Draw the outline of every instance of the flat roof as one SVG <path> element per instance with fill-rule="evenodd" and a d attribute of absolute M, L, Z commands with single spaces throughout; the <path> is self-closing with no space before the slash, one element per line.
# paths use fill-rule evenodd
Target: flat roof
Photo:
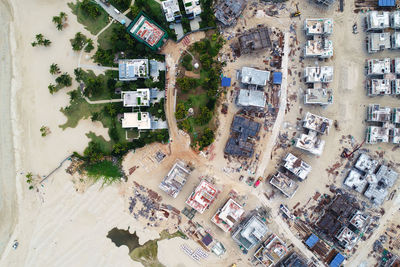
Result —
<path fill-rule="evenodd" d="M 254 256 L 263 266 L 268 267 L 272 266 L 277 263 L 282 259 L 284 258 L 288 251 L 286 244 L 276 235 L 275 234 L 271 234 L 256 251 L 254 255 Z"/>
<path fill-rule="evenodd" d="M 389 12 L 388 12 L 368 11 L 366 17 L 367 15 L 367 30 L 374 29 L 382 29 L 389 28 L 390 23 L 389 22 Z"/>
<path fill-rule="evenodd" d="M 372 122 L 386 122 L 391 120 L 391 108 L 387 107 L 382 107 L 378 104 L 371 104 L 368 106 L 367 117 L 367 121 Z"/>
<path fill-rule="evenodd" d="M 163 44 L 164 39 L 168 38 L 167 32 L 159 26 L 159 25 L 149 18 L 147 16 L 142 10 L 132 23 L 128 26 L 127 31 L 128 29 L 129 34 L 139 41 L 146 44 L 146 45 L 154 50 L 160 48 Z"/>
<path fill-rule="evenodd" d="M 391 84 L 389 79 L 369 79 L 371 80 L 367 80 L 368 95 L 390 95 L 392 91 Z"/>
<path fill-rule="evenodd" d="M 268 71 L 247 67 L 242 67 L 241 74 L 241 78 L 242 76 L 241 82 L 245 84 L 250 84 L 260 86 L 265 86 L 269 80 L 270 78 L 270 72 Z"/>
<path fill-rule="evenodd" d="M 385 143 L 387 143 L 389 140 L 389 129 L 388 127 L 368 126 L 367 129 L 367 133 L 366 142 L 370 144 Z"/>
<path fill-rule="evenodd" d="M 391 48 L 391 44 L 390 33 L 386 32 L 384 33 L 371 33 L 367 34 L 368 42 L 368 51 L 369 53 L 373 53 L 384 50 L 385 49 L 389 49 Z"/>
<path fill-rule="evenodd" d="M 136 80 L 139 78 L 147 78 L 149 74 L 149 68 L 148 59 L 121 59 L 118 61 L 119 67 L 119 80 Z"/>
<path fill-rule="evenodd" d="M 304 52 L 305 57 L 314 57 L 325 58 L 329 58 L 333 56 L 333 42 L 329 39 L 314 35 L 312 40 L 307 40 Z"/>
<path fill-rule="evenodd" d="M 233 226 L 240 220 L 244 213 L 244 208 L 231 198 L 225 203 L 225 205 L 221 208 L 220 208 L 212 218 L 211 221 L 213 222 L 225 232 L 227 232 L 231 231 Z"/>
<path fill-rule="evenodd" d="M 240 89 L 237 101 L 237 104 L 243 106 L 251 106 L 255 107 L 264 108 L 266 104 L 266 97 L 264 91 L 254 90 Z"/>
<path fill-rule="evenodd" d="M 151 123 L 150 114 L 147 112 L 133 112 L 131 113 L 124 113 L 124 115 L 122 119 L 122 128 L 128 128 L 147 129 L 151 129 Z"/>
<path fill-rule="evenodd" d="M 391 13 L 391 27 L 395 29 L 396 29 L 400 28 L 400 11 L 395 11 Z"/>
<path fill-rule="evenodd" d="M 203 179 L 200 183 L 188 198 L 185 203 L 200 213 L 203 213 L 215 199 L 216 198 L 219 191 L 210 183 Z"/>
<path fill-rule="evenodd" d="M 389 58 L 386 58 L 382 59 L 369 59 L 367 64 L 368 68 L 368 75 L 380 75 L 387 74 L 391 72 L 391 59 Z"/>
<path fill-rule="evenodd" d="M 309 88 L 311 89 L 306 89 L 306 91 L 304 97 L 304 103 L 307 104 L 326 105 L 332 104 L 333 102 L 333 97 L 331 89 L 323 88 Z"/>
<path fill-rule="evenodd" d="M 138 89 L 135 91 L 123 91 L 121 92 L 123 100 L 123 103 L 124 107 L 130 107 L 145 106 L 149 106 L 150 104 L 150 89 L 146 88 L 144 89 Z"/>

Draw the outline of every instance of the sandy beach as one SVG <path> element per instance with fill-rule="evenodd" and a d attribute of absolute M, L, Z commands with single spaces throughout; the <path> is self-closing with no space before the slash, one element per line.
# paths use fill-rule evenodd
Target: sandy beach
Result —
<path fill-rule="evenodd" d="M 10 237 L 15 225 L 17 212 L 16 207 L 16 193 L 15 176 L 14 153 L 11 117 L 11 89 L 12 67 L 11 57 L 10 36 L 10 22 L 12 18 L 10 7 L 6 1 L 0 0 L 0 24 L 3 25 L 0 30 L 0 38 L 3 42 L 0 42 L 0 55 L 2 66 L 0 69 L 0 106 L 1 110 L 0 137 L 0 197 L 0 256 Z"/>

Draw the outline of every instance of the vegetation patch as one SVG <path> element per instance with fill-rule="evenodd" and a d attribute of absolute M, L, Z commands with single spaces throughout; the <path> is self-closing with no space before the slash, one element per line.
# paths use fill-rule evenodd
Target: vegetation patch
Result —
<path fill-rule="evenodd" d="M 120 94 L 115 94 L 115 89 L 117 85 L 118 71 L 108 70 L 104 73 L 96 76 L 93 71 L 90 70 L 86 71 L 80 70 L 78 82 L 83 82 L 85 86 L 84 93 L 90 100 L 94 101 L 99 100 L 116 99 L 120 99 Z"/>
<path fill-rule="evenodd" d="M 109 20 L 109 16 L 106 11 L 93 1 L 89 0 L 85 0 L 81 1 L 77 0 L 75 4 L 73 3 L 68 3 L 68 5 L 71 9 L 72 13 L 77 16 L 78 22 L 85 26 L 86 29 L 94 35 L 95 35 L 108 24 Z"/>
<path fill-rule="evenodd" d="M 130 8 L 131 0 L 109 0 L 108 2 L 113 6 L 119 10 L 121 12 L 123 12 Z"/>
<path fill-rule="evenodd" d="M 97 182 L 98 180 L 103 179 L 103 183 L 108 184 L 110 184 L 118 180 L 122 177 L 122 173 L 120 170 L 119 166 L 116 165 L 112 162 L 107 160 L 103 160 L 92 164 L 90 164 L 85 168 L 89 177 L 92 178 Z"/>
<path fill-rule="evenodd" d="M 220 93 L 219 88 L 222 70 L 222 65 L 216 58 L 224 42 L 223 38 L 216 34 L 212 34 L 211 38 L 207 38 L 193 44 L 190 50 L 195 57 L 196 61 L 200 62 L 200 79 L 188 77 L 182 74 L 177 78 L 176 82 L 178 89 L 177 105 L 175 115 L 178 122 L 178 127 L 184 130 L 191 136 L 192 146 L 201 150 L 211 144 L 214 140 L 214 133 L 215 127 L 213 119 L 213 115 L 215 111 L 216 102 Z M 181 65 L 187 70 L 187 65 L 194 59 L 189 55 L 184 55 L 181 61 Z"/>
<path fill-rule="evenodd" d="M 189 54 L 185 54 L 182 59 L 182 62 L 181 63 L 184 68 L 188 71 L 192 71 L 193 69 L 192 61 L 193 59 L 191 55 Z"/>

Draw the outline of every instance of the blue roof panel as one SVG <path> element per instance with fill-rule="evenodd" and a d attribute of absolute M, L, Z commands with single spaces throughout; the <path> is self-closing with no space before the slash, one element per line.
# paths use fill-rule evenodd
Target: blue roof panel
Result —
<path fill-rule="evenodd" d="M 392 7 L 396 5 L 396 0 L 379 0 L 378 2 L 378 6 L 385 7 Z"/>
<path fill-rule="evenodd" d="M 311 248 L 319 241 L 319 238 L 314 234 L 313 234 L 305 241 L 307 242 L 305 242 L 308 247 Z"/>
<path fill-rule="evenodd" d="M 273 75 L 273 83 L 276 84 L 281 84 L 282 82 L 282 73 L 280 72 L 274 72 Z"/>
<path fill-rule="evenodd" d="M 335 257 L 331 262 L 329 266 L 332 267 L 338 267 L 342 264 L 345 259 L 345 257 L 339 253 L 335 256 Z"/>
<path fill-rule="evenodd" d="M 231 86 L 231 78 L 226 77 L 222 77 L 221 82 L 221 86 L 223 87 L 227 87 Z"/>

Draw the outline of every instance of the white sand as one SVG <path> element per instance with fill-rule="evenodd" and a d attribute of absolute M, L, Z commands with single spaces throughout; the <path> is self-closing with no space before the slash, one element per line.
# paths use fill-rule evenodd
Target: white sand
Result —
<path fill-rule="evenodd" d="M 0 55 L 2 66 L 0 69 L 0 111 L 1 115 L 0 124 L 0 195 L 0 254 L 1 254 L 11 235 L 15 224 L 16 212 L 15 173 L 13 143 L 11 119 L 11 111 L 10 107 L 11 97 L 11 81 L 12 69 L 10 44 L 9 35 L 9 22 L 12 20 L 10 8 L 7 3 L 0 1 L 0 24 L 3 25 L 0 29 Z"/>

